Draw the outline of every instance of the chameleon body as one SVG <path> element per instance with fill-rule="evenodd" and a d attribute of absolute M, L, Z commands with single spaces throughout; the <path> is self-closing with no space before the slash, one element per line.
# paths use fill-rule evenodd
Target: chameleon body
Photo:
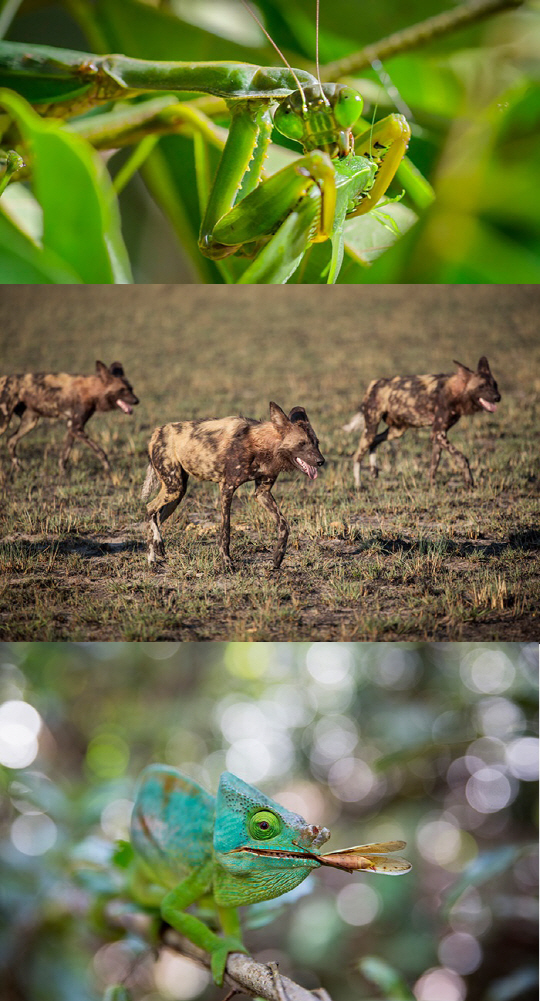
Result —
<path fill-rule="evenodd" d="M 167 890 L 159 906 L 164 920 L 179 932 L 210 953 L 212 972 L 217 983 L 222 983 L 228 951 L 246 951 L 241 939 L 236 907 L 276 897 L 299 884 L 319 862 L 301 853 L 303 849 L 315 850 L 330 837 L 326 829 L 307 825 L 303 818 L 286 810 L 256 789 L 229 773 L 222 774 L 216 799 L 174 768 L 154 764 L 143 772 L 139 784 L 132 818 L 131 839 L 140 872 L 151 882 Z M 195 916 L 184 912 L 186 907 L 210 893 L 213 898 L 225 935 L 221 938 Z"/>
<path fill-rule="evenodd" d="M 132 892 L 144 903 L 158 902 L 162 918 L 177 931 L 211 954 L 211 969 L 216 983 L 222 984 L 228 952 L 247 952 L 242 942 L 237 907 L 277 897 L 298 885 L 315 868 L 328 865 L 350 871 L 359 867 L 382 872 L 405 872 L 411 867 L 404 859 L 388 860 L 382 851 L 395 851 L 403 842 L 369 846 L 321 856 L 319 849 L 331 835 L 326 828 L 308 824 L 301 816 L 287 810 L 250 785 L 228 772 L 222 774 L 215 799 L 192 780 L 173 768 L 162 765 L 151 765 L 142 773 L 137 790 L 131 825 L 131 840 L 135 855 Z M 185 911 L 192 903 L 212 900 L 224 934 L 220 936 L 198 917 Z"/>

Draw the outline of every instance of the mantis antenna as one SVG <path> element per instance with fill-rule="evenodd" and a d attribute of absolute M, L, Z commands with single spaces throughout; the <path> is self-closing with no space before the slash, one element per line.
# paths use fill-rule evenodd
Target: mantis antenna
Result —
<path fill-rule="evenodd" d="M 253 10 L 245 0 L 241 0 L 242 4 L 260 28 L 291 73 L 299 91 L 302 97 L 302 109 L 304 114 L 307 114 L 307 105 L 304 91 L 294 70 L 280 49 Z M 317 1 L 317 11 L 318 9 L 318 0 Z M 317 32 L 318 30 L 318 22 L 317 24 Z"/>
<path fill-rule="evenodd" d="M 320 93 L 326 104 L 330 106 L 330 103 L 326 97 L 323 90 L 320 74 L 319 57 L 319 20 L 320 0 L 316 0 L 316 68 L 317 78 L 319 85 Z"/>

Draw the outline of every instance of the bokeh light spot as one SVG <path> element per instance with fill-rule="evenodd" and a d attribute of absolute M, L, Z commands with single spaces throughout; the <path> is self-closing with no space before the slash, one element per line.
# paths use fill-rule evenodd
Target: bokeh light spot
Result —
<path fill-rule="evenodd" d="M 40 714 L 29 704 L 21 700 L 10 700 L 0 705 L 0 764 L 10 768 L 16 769 L 28 767 L 35 759 L 39 750 L 38 737 L 42 724 Z"/>
<path fill-rule="evenodd" d="M 443 938 L 439 945 L 438 956 L 442 964 L 460 974 L 464 975 L 472 973 L 480 966 L 482 959 L 482 950 L 477 940 L 473 935 L 463 932 L 453 932 Z"/>
<path fill-rule="evenodd" d="M 347 645 L 336 643 L 317 643 L 309 647 L 306 656 L 306 664 L 308 672 L 319 684 L 334 687 L 347 686 L 352 667 L 352 655 Z"/>
<path fill-rule="evenodd" d="M 210 973 L 187 958 L 178 955 L 166 949 L 162 949 L 159 958 L 154 966 L 154 975 L 156 986 L 161 996 L 170 1001 L 187 1001 L 198 996 L 210 982 Z"/>
<path fill-rule="evenodd" d="M 375 781 L 374 773 L 366 763 L 360 759 L 345 757 L 335 762 L 331 767 L 328 774 L 328 781 L 332 790 L 341 801 L 348 802 L 359 802 L 367 797 L 373 788 Z"/>
<path fill-rule="evenodd" d="M 483 694 L 499 694 L 507 690 L 515 680 L 515 668 L 505 653 L 499 649 L 488 650 L 484 648 L 478 651 L 473 651 L 466 655 L 460 664 L 460 672 L 463 682 L 471 691 Z"/>
<path fill-rule="evenodd" d="M 112 840 L 125 839 L 129 839 L 130 820 L 133 807 L 133 801 L 126 799 L 117 799 L 106 805 L 101 814 L 101 827 L 106 836 Z"/>
<path fill-rule="evenodd" d="M 508 766 L 511 773 L 515 777 L 525 781 L 536 781 L 539 776 L 539 742 L 537 737 L 523 737 L 515 740 L 508 744 L 506 750 L 506 754 Z"/>
<path fill-rule="evenodd" d="M 413 990 L 418 1001 L 463 1001 L 466 996 L 466 985 L 462 978 L 454 971 L 443 967 L 428 970 L 415 984 Z"/>
<path fill-rule="evenodd" d="M 102 733 L 93 738 L 89 743 L 86 756 L 86 763 L 89 769 L 100 779 L 110 779 L 118 777 L 124 774 L 129 762 L 129 748 L 126 742 L 116 734 L 110 733 Z"/>
<path fill-rule="evenodd" d="M 461 844 L 460 831 L 457 827 L 445 820 L 428 821 L 421 826 L 417 834 L 417 843 L 420 853 L 429 861 L 433 863 L 443 865 L 454 860 L 458 856 Z"/>
<path fill-rule="evenodd" d="M 265 744 L 255 739 L 238 739 L 228 750 L 226 756 L 227 769 L 245 781 L 255 783 L 270 775 L 272 763 L 270 752 Z"/>
<path fill-rule="evenodd" d="M 16 818 L 11 826 L 11 839 L 14 846 L 23 854 L 30 856 L 38 856 L 43 854 L 55 845 L 57 834 L 57 829 L 55 824 L 47 815 L 39 813 L 37 814 L 24 814 Z"/>
<path fill-rule="evenodd" d="M 370 886 L 363 884 L 350 884 L 338 892 L 336 903 L 338 912 L 343 920 L 348 924 L 355 926 L 362 926 L 370 924 L 378 915 L 381 905 L 380 895 Z"/>
<path fill-rule="evenodd" d="M 467 782 L 465 790 L 468 802 L 478 812 L 486 814 L 497 812 L 510 804 L 516 796 L 517 788 L 513 789 L 509 779 L 498 769 L 490 767 L 484 767 L 477 770 Z"/>

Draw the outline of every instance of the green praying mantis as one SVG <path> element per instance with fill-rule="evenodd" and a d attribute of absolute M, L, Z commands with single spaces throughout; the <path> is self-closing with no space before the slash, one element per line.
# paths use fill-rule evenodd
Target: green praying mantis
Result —
<path fill-rule="evenodd" d="M 141 158 L 160 134 L 178 131 L 193 137 L 202 217 L 199 239 L 200 253 L 218 263 L 226 281 L 249 284 L 286 283 L 298 270 L 306 253 L 317 244 L 328 241 L 331 249 L 325 268 L 325 281 L 331 285 L 337 280 L 344 256 L 344 223 L 370 212 L 380 202 L 405 155 L 411 128 L 402 114 L 392 114 L 368 127 L 359 125 L 363 101 L 354 89 L 344 84 L 322 83 L 310 73 L 287 66 L 272 68 L 232 62 L 155 62 L 118 55 L 103 56 L 11 42 L 0 42 L 0 86 L 14 90 L 42 116 L 58 119 L 97 149 L 112 149 L 136 143 Z M 267 177 L 264 168 L 273 129 L 302 147 L 303 153 Z M 231 116 L 227 132 L 220 128 L 192 100 L 180 101 L 175 95 L 184 91 L 224 101 Z M 9 114 L 3 116 L 3 146 L 13 145 L 23 156 L 8 98 L 0 101 Z M 221 153 L 215 176 L 210 180 L 208 146 L 217 146 Z M 247 262 L 240 274 L 227 270 L 227 260 L 235 254 Z"/>

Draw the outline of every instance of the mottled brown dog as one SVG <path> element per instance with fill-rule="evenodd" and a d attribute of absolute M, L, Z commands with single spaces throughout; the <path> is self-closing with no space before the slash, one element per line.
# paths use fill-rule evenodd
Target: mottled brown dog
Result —
<path fill-rule="evenodd" d="M 88 445 L 98 456 L 106 472 L 110 474 L 110 466 L 106 452 L 85 433 L 84 426 L 96 411 L 110 411 L 117 407 L 127 414 L 131 414 L 133 406 L 139 402 L 126 378 L 121 363 L 115 361 L 108 368 L 100 361 L 96 361 L 96 374 L 83 376 L 67 374 L 30 373 L 0 377 L 0 435 L 5 432 L 14 413 L 20 417 L 20 425 L 7 441 L 13 467 L 20 465 L 15 451 L 19 440 L 33 429 L 41 418 L 62 418 L 66 420 L 68 429 L 59 463 L 61 471 L 65 469 L 73 444 L 76 439 Z"/>
<path fill-rule="evenodd" d="M 219 483 L 221 498 L 221 526 L 218 545 L 226 569 L 233 569 L 230 553 L 230 511 L 233 494 L 241 484 L 253 480 L 255 484 L 255 499 L 274 517 L 278 530 L 278 537 L 273 556 L 274 567 L 278 569 L 284 557 L 289 531 L 289 527 L 270 491 L 280 472 L 299 469 L 311 479 L 317 478 L 317 467 L 324 464 L 315 433 L 303 408 L 295 406 L 287 416 L 277 404 L 270 402 L 270 420 L 263 422 L 238 416 L 211 420 L 187 421 L 168 424 L 155 430 L 149 444 L 150 463 L 142 493 L 143 500 L 147 498 L 154 486 L 160 485 L 160 492 L 147 506 L 148 528 L 148 562 L 154 564 L 164 557 L 164 546 L 159 527 L 174 511 L 185 494 L 189 475 Z"/>
<path fill-rule="evenodd" d="M 448 441 L 446 432 L 463 416 L 483 411 L 494 412 L 501 398 L 486 357 L 481 357 L 476 372 L 456 361 L 457 371 L 451 374 L 402 376 L 371 381 L 359 411 L 345 429 L 351 431 L 363 425 L 363 432 L 354 459 L 354 476 L 356 488 L 360 488 L 360 464 L 369 449 L 372 475 L 376 477 L 378 473 L 375 451 L 382 442 L 401 437 L 408 428 L 431 427 L 432 452 L 429 483 L 433 485 L 442 450 L 446 450 L 460 466 L 466 486 L 472 488 L 473 480 L 468 461 L 464 455 Z M 382 420 L 389 426 L 377 435 L 377 427 Z"/>

